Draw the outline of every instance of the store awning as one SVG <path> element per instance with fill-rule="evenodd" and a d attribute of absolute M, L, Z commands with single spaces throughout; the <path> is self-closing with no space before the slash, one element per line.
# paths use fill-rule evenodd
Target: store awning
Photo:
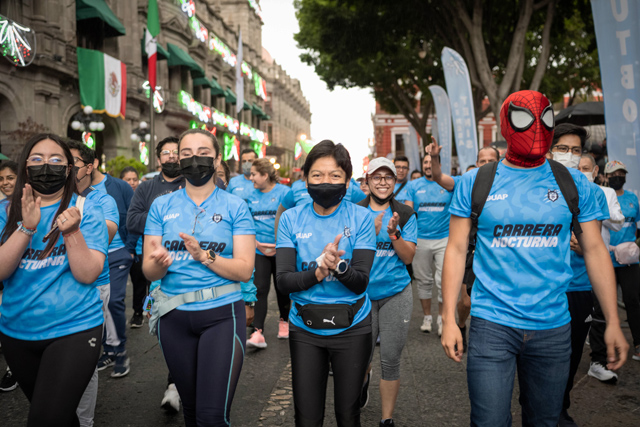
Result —
<path fill-rule="evenodd" d="M 169 51 L 168 53 L 166 49 L 164 49 L 160 43 L 157 43 L 157 59 L 160 60 L 168 60 L 170 57 Z M 144 36 L 141 40 L 141 52 L 143 57 L 146 61 L 147 56 L 145 48 L 145 41 Z"/>
<path fill-rule="evenodd" d="M 91 19 L 97 19 L 103 22 L 105 26 L 105 37 L 114 37 L 126 35 L 126 31 L 124 26 L 109 7 L 104 0 L 76 0 L 76 20 L 79 21 Z"/>
<path fill-rule="evenodd" d="M 204 77 L 204 71 L 190 55 L 186 52 L 177 46 L 171 43 L 167 43 L 168 52 L 170 56 L 168 59 L 167 64 L 169 67 L 174 66 L 185 66 L 191 70 L 192 78 Z"/>
<path fill-rule="evenodd" d="M 251 110 L 252 108 L 250 104 L 245 100 L 243 106 L 243 110 Z"/>
<path fill-rule="evenodd" d="M 203 77 L 198 77 L 193 79 L 193 86 L 201 86 L 209 88 L 213 87 L 212 86 L 212 82 L 209 80 Z"/>
<path fill-rule="evenodd" d="M 212 85 L 211 88 L 211 95 L 214 96 L 218 97 L 225 96 L 225 91 L 220 85 L 217 81 L 215 77 L 212 77 L 211 80 Z"/>
<path fill-rule="evenodd" d="M 227 88 L 225 91 L 225 96 L 224 94 L 227 103 L 232 104 L 236 104 L 237 100 L 235 93 L 228 87 Z"/>
<path fill-rule="evenodd" d="M 252 106 L 252 114 L 260 118 L 264 117 L 265 115 L 264 111 L 261 108 L 261 107 L 254 103 Z"/>
<path fill-rule="evenodd" d="M 271 119 L 271 117 L 267 114 L 266 114 L 261 118 L 266 121 L 267 121 Z"/>

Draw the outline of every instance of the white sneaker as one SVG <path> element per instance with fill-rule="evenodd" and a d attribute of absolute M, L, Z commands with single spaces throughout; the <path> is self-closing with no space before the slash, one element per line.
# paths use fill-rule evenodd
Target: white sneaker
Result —
<path fill-rule="evenodd" d="M 424 319 L 422 325 L 420 326 L 420 330 L 424 332 L 431 332 L 432 330 L 432 317 L 430 316 L 424 316 Z"/>
<path fill-rule="evenodd" d="M 180 409 L 181 402 L 179 394 L 176 388 L 175 384 L 169 384 L 165 392 L 161 403 L 161 407 L 169 411 L 174 412 L 178 412 Z"/>
<path fill-rule="evenodd" d="M 597 379 L 602 382 L 609 382 L 614 383 L 618 380 L 618 375 L 614 372 L 608 369 L 599 362 L 593 362 L 590 364 L 590 368 L 588 372 L 588 375 Z"/>
<path fill-rule="evenodd" d="M 442 325 L 442 320 L 441 316 L 438 316 L 437 318 L 438 332 L 438 336 L 441 337 L 442 335 L 443 326 Z"/>

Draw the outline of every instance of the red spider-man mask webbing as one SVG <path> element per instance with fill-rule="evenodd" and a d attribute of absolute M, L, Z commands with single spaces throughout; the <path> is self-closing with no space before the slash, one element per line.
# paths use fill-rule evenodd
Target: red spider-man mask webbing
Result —
<path fill-rule="evenodd" d="M 501 124 L 501 132 L 507 143 L 506 159 L 515 165 L 525 167 L 535 167 L 544 163 L 546 154 L 550 147 L 553 138 L 554 118 L 552 105 L 544 95 L 536 91 L 526 90 L 513 93 L 503 103 L 500 114 Z"/>

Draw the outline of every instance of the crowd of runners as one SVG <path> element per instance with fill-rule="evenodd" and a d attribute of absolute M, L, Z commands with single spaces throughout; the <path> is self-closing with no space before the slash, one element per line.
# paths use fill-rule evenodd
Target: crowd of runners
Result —
<path fill-rule="evenodd" d="M 476 165 L 457 177 L 442 173 L 439 144 L 434 140 L 427 146 L 420 170 L 411 171 L 407 157 L 372 159 L 363 178 L 354 181 L 350 154 L 344 146 L 324 139 L 307 154 L 300 178 L 290 186 L 282 185 L 273 164 L 249 149 L 241 152 L 237 176 L 232 177 L 215 136 L 199 128 L 162 139 L 156 147 L 160 173 L 141 183 L 134 168 L 123 169 L 119 179 L 100 172 L 99 160 L 88 146 L 45 133 L 27 140 L 18 159 L 0 163 L 0 190 L 6 198 L 0 204 L 0 275 L 4 288 L 0 310 L 0 342 L 8 367 L 0 386 L 6 392 L 19 386 L 30 402 L 28 426 L 92 426 L 98 393 L 98 371 L 109 369 L 113 378 L 125 377 L 130 371 L 126 330 L 147 325 L 158 340 L 170 373 L 161 406 L 183 412 L 186 426 L 227 426 L 247 346 L 268 351 L 268 340 L 289 339 L 296 426 L 322 426 L 328 377 L 333 374 L 335 417 L 338 426 L 360 426 L 360 411 L 367 405 L 374 350 L 380 350 L 380 426 L 391 426 L 400 388 L 401 356 L 410 327 L 439 335 L 446 355 L 458 363 L 466 352 L 471 426 L 511 426 L 511 400 L 517 371 L 524 426 L 576 426 L 569 413 L 570 393 L 586 340 L 591 344 L 590 375 L 604 382 L 616 382 L 616 372 L 629 357 L 640 362 L 640 251 L 636 242 L 640 209 L 636 195 L 624 189 L 627 168 L 618 158 L 604 163 L 585 151 L 586 129 L 568 124 L 555 125 L 551 103 L 539 92 L 521 91 L 508 96 L 500 113 L 506 153 L 489 146 L 479 150 Z M 617 284 L 621 291 L 633 340 L 631 350 L 622 333 L 617 308 Z M 266 330 L 267 300 L 273 283 L 279 315 L 277 331 Z M 133 285 L 133 318 L 125 319 L 125 292 L 129 276 Z M 410 324 L 414 290 L 424 316 L 419 326 Z"/>

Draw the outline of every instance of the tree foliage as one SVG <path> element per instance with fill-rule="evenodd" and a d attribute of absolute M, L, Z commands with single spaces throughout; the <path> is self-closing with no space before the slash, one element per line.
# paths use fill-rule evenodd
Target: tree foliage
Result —
<path fill-rule="evenodd" d="M 147 166 L 138 160 L 133 158 L 127 158 L 124 156 L 118 156 L 106 162 L 106 169 L 110 174 L 112 176 L 119 178 L 121 173 L 124 168 L 131 166 L 135 168 L 138 172 L 139 177 L 143 175 L 147 172 Z"/>

